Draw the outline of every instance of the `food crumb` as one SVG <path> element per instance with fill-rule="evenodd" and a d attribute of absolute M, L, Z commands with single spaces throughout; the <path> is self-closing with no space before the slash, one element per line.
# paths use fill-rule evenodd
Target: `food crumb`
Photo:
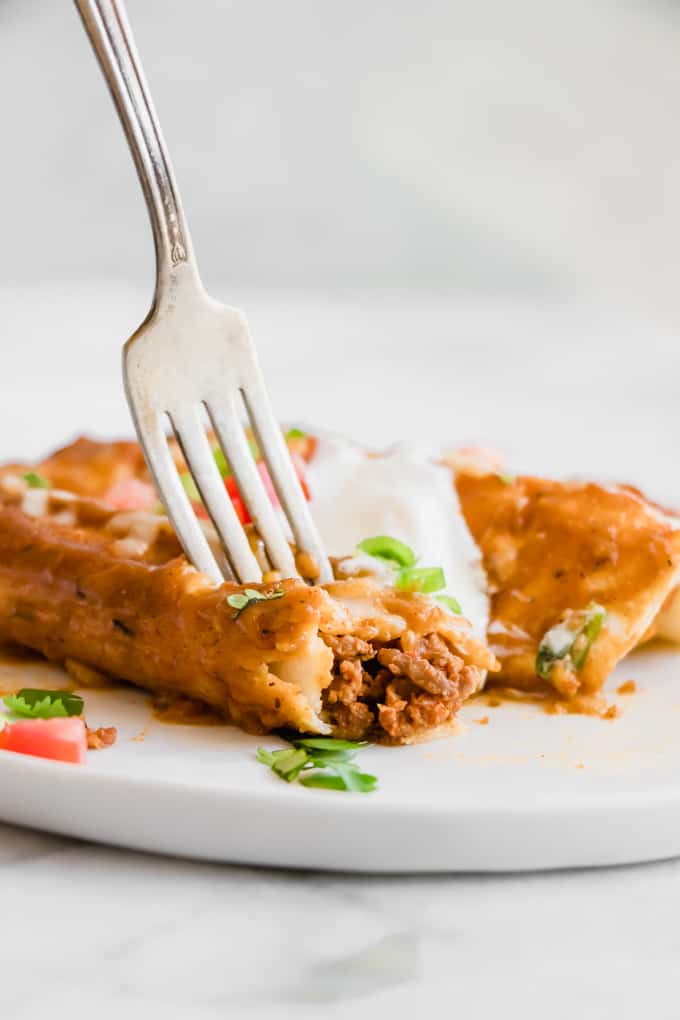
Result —
<path fill-rule="evenodd" d="M 87 727 L 87 747 L 91 750 L 99 750 L 113 745 L 117 738 L 117 728 L 113 726 L 111 727 L 101 727 L 94 729 Z"/>
<path fill-rule="evenodd" d="M 484 726 L 489 724 L 489 717 L 490 716 L 486 715 L 473 720 L 477 724 Z"/>
<path fill-rule="evenodd" d="M 584 769 L 585 767 L 584 763 L 582 762 L 578 762 L 575 764 L 575 768 L 580 769 Z"/>
<path fill-rule="evenodd" d="M 602 719 L 612 720 L 618 718 L 622 714 L 620 709 L 616 704 L 611 704 L 602 715 Z"/>
<path fill-rule="evenodd" d="M 501 699 L 491 696 L 487 700 L 487 706 L 493 708 L 498 707 L 502 704 Z"/>
<path fill-rule="evenodd" d="M 625 695 L 632 694 L 637 692 L 637 685 L 634 679 L 629 679 L 621 684 L 617 689 L 617 693 L 620 695 Z"/>

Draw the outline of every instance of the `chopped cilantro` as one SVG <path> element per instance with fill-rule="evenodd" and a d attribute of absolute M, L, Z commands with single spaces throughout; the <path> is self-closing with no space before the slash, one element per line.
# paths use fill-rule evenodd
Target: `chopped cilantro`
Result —
<path fill-rule="evenodd" d="M 306 787 L 365 793 L 371 792 L 377 787 L 377 778 L 360 770 L 353 760 L 357 750 L 364 746 L 366 742 L 354 742 L 329 738 L 292 738 L 291 747 L 273 751 L 262 748 L 257 749 L 257 760 L 271 768 L 274 773 L 287 782 L 292 782 L 300 776 L 300 784 Z"/>
<path fill-rule="evenodd" d="M 45 719 L 58 717 L 79 716 L 83 714 L 84 702 L 80 696 L 66 691 L 34 689 L 23 688 L 17 693 L 4 696 L 4 703 L 15 715 L 25 718 L 41 718 Z"/>
<path fill-rule="evenodd" d="M 283 597 L 284 593 L 283 589 L 275 589 L 274 591 L 266 593 L 249 588 L 245 588 L 243 592 L 235 593 L 227 596 L 227 602 L 235 611 L 233 615 L 233 619 L 237 619 L 244 610 L 253 605 L 259 602 L 273 600 Z"/>

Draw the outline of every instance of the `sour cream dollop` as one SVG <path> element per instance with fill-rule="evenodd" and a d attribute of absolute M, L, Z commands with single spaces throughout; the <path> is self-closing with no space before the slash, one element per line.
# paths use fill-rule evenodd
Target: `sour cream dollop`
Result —
<path fill-rule="evenodd" d="M 455 597 L 480 639 L 485 637 L 489 613 L 488 595 L 479 553 L 465 523 L 449 469 L 435 462 L 426 452 L 408 444 L 398 444 L 378 456 L 370 455 L 365 448 L 344 438 L 321 435 L 307 471 L 311 497 L 311 510 L 329 555 L 350 556 L 362 539 L 377 535 L 388 535 L 400 539 L 414 550 L 421 566 L 442 566 L 447 580 L 443 593 Z"/>

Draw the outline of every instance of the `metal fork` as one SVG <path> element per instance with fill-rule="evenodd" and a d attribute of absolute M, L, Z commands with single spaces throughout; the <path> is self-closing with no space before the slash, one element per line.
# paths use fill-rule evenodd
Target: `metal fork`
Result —
<path fill-rule="evenodd" d="M 262 572 L 225 487 L 208 441 L 204 424 L 206 411 L 256 528 L 263 541 L 272 567 L 288 578 L 299 574 L 283 526 L 265 488 L 249 447 L 242 421 L 241 400 L 244 405 L 298 549 L 309 554 L 318 565 L 320 583 L 333 579 L 330 564 L 310 514 L 282 434 L 273 413 L 246 320 L 239 310 L 215 302 L 202 286 L 170 161 L 121 0 L 75 0 L 125 131 L 148 206 L 156 250 L 157 271 L 155 297 L 149 316 L 124 346 L 123 371 L 126 394 L 142 449 L 163 503 L 189 560 L 200 570 L 216 580 L 237 579 L 242 583 L 262 581 Z M 225 556 L 218 563 L 191 506 L 168 446 L 165 425 L 167 415 L 199 492 L 222 544 Z"/>

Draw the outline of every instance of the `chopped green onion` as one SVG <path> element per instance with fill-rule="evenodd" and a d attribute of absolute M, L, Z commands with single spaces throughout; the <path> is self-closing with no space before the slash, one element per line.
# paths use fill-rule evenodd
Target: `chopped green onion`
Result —
<path fill-rule="evenodd" d="M 84 706 L 83 697 L 66 691 L 23 688 L 17 693 L 4 696 L 4 703 L 15 715 L 26 718 L 52 718 L 82 715 Z"/>
<path fill-rule="evenodd" d="M 445 572 L 439 567 L 404 567 L 399 573 L 396 580 L 395 587 L 401 590 L 405 590 L 427 594 L 438 592 L 446 586 Z"/>
<path fill-rule="evenodd" d="M 51 482 L 43 476 L 35 472 L 31 471 L 22 476 L 30 488 L 47 489 L 51 488 Z"/>
<path fill-rule="evenodd" d="M 568 611 L 562 619 L 544 635 L 537 653 L 535 667 L 536 674 L 542 679 L 548 680 L 556 663 L 564 660 L 568 666 L 577 671 L 582 669 L 593 644 L 599 634 L 606 619 L 606 609 L 595 603 L 591 603 L 586 609 L 578 611 Z"/>
<path fill-rule="evenodd" d="M 231 469 L 222 451 L 219 447 L 215 447 L 213 451 L 214 460 L 222 477 L 225 478 L 231 475 Z"/>
<path fill-rule="evenodd" d="M 221 448 L 217 446 L 213 448 L 213 456 L 221 476 L 224 478 L 230 477 L 232 473 L 231 468 Z M 256 462 L 261 459 L 261 455 L 259 447 L 254 438 L 246 436 L 251 455 Z"/>
<path fill-rule="evenodd" d="M 585 622 L 581 631 L 577 636 L 571 650 L 571 656 L 575 668 L 579 670 L 583 667 L 592 645 L 599 634 L 606 618 L 606 610 L 602 607 L 593 603 L 589 608 L 589 615 Z"/>
<path fill-rule="evenodd" d="M 180 474 L 180 480 L 187 496 L 191 502 L 199 502 L 201 499 L 200 494 L 192 476 L 189 472 L 184 472 Z"/>
<path fill-rule="evenodd" d="M 453 597 L 446 595 L 436 595 L 435 600 L 449 610 L 453 614 L 459 615 L 463 612 L 459 602 Z"/>
<path fill-rule="evenodd" d="M 497 473 L 497 477 L 503 484 L 508 485 L 512 484 L 515 480 L 515 476 L 509 473 Z"/>
<path fill-rule="evenodd" d="M 357 545 L 357 549 L 373 557 L 389 561 L 400 567 L 412 567 L 416 562 L 416 557 L 413 551 L 409 546 L 397 539 L 390 536 L 380 535 L 367 538 Z"/>
<path fill-rule="evenodd" d="M 285 434 L 286 440 L 298 439 L 302 439 L 307 438 L 307 433 L 298 428 L 290 428 Z"/>
<path fill-rule="evenodd" d="M 277 589 L 271 592 L 266 593 L 250 588 L 245 588 L 243 592 L 234 593 L 226 597 L 228 605 L 234 609 L 233 619 L 237 619 L 243 611 L 252 605 L 258 602 L 274 600 L 283 597 L 284 593 L 283 589 Z"/>

